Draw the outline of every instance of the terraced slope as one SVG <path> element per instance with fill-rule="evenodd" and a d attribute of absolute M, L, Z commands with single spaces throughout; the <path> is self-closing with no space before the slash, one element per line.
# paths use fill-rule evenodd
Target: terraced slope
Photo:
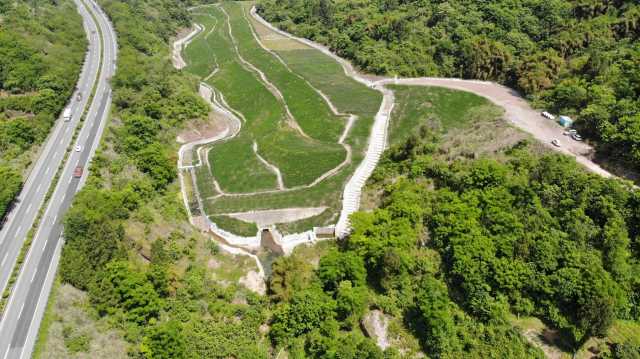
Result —
<path fill-rule="evenodd" d="M 194 10 L 195 21 L 204 28 L 183 52 L 188 71 L 200 77 L 212 90 L 216 102 L 238 118 L 241 123 L 240 132 L 225 139 L 195 150 L 208 154 L 207 166 L 197 170 L 197 186 L 202 198 L 206 215 L 210 216 L 243 211 L 297 207 L 329 207 L 326 211 L 314 217 L 288 225 L 288 229 L 308 229 L 310 225 L 322 225 L 334 222 L 341 206 L 340 192 L 362 158 L 373 120 L 381 101 L 380 93 L 357 82 L 346 75 L 340 64 L 319 51 L 288 39 L 283 38 L 254 22 L 249 13 L 251 4 L 233 2 L 215 6 L 200 7 Z"/>

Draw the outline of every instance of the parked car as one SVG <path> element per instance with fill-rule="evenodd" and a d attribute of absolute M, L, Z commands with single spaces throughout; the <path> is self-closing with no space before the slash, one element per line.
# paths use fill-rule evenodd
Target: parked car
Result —
<path fill-rule="evenodd" d="M 582 136 L 576 133 L 572 133 L 571 137 L 576 141 L 583 141 L 583 140 Z"/>
<path fill-rule="evenodd" d="M 554 139 L 550 142 L 555 146 L 557 147 L 561 147 L 561 145 L 559 141 L 560 140 Z"/>
<path fill-rule="evenodd" d="M 555 116 L 550 113 L 546 111 L 544 111 L 540 114 L 544 117 L 551 120 L 555 120 Z"/>

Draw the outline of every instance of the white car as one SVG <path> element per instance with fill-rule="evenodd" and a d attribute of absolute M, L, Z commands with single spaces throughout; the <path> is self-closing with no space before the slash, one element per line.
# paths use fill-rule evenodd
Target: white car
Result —
<path fill-rule="evenodd" d="M 554 139 L 550 142 L 555 146 L 557 147 L 561 147 L 561 145 L 559 141 L 560 140 Z"/>
<path fill-rule="evenodd" d="M 572 133 L 571 135 L 572 139 L 574 139 L 576 141 L 583 141 L 583 140 L 582 136 L 576 133 Z"/>
<path fill-rule="evenodd" d="M 540 114 L 544 117 L 551 120 L 555 120 L 555 116 L 550 113 L 546 111 L 544 111 Z"/>
<path fill-rule="evenodd" d="M 75 151 L 78 152 L 80 152 L 82 148 L 80 145 L 76 145 L 75 147 Z"/>

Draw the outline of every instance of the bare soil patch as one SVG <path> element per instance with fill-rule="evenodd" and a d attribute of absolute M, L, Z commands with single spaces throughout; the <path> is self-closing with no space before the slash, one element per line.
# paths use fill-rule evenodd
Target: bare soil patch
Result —
<path fill-rule="evenodd" d="M 253 222 L 259 227 L 266 227 L 275 224 L 293 222 L 318 215 L 328 208 L 326 207 L 304 207 L 300 208 L 291 208 L 268 210 L 252 211 L 236 213 L 229 213 L 224 215 L 247 222 Z"/>

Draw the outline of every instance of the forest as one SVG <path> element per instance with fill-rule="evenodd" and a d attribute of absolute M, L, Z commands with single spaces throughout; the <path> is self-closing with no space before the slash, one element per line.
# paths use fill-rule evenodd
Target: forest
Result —
<path fill-rule="evenodd" d="M 340 55 L 349 59 L 366 72 L 389 75 L 457 77 L 499 81 L 519 90 L 538 106 L 560 114 L 570 115 L 577 119 L 576 127 L 597 145 L 598 153 L 628 168 L 640 169 L 640 40 L 640 4 L 633 0 L 602 1 L 598 0 L 526 0 L 522 1 L 494 0 L 485 1 L 379 0 L 263 0 L 259 2 L 260 14 L 283 29 L 325 44 Z"/>
<path fill-rule="evenodd" d="M 451 160 L 441 157 L 440 134 L 426 127 L 388 150 L 368 185 L 380 194 L 378 209 L 353 215 L 354 233 L 343 242 L 326 244 L 316 265 L 297 253 L 276 259 L 270 269 L 267 296 L 258 295 L 235 283 L 212 278 L 210 257 L 221 252 L 215 244 L 188 226 L 176 180 L 176 132 L 190 120 L 206 118 L 208 107 L 196 94 L 197 80 L 173 69 L 169 61 L 169 42 L 179 28 L 190 26 L 187 8 L 170 0 L 141 0 L 132 3 L 109 0 L 100 2 L 116 27 L 119 44 L 118 72 L 112 81 L 114 91 L 113 118 L 90 169 L 91 175 L 65 218 L 65 243 L 59 269 L 59 280 L 88 293 L 90 318 L 103 320 L 127 342 L 127 356 L 138 358 L 267 358 L 286 351 L 289 358 L 393 359 L 404 356 L 397 348 L 380 349 L 360 328 L 362 316 L 373 308 L 400 319 L 402 329 L 418 340 L 417 349 L 434 358 L 544 357 L 541 351 L 531 346 L 510 322 L 510 316 L 536 316 L 560 330 L 570 349 L 576 349 L 590 337 L 603 335 L 618 320 L 639 321 L 640 196 L 626 184 L 589 174 L 566 156 L 530 152 L 531 143 L 521 142 L 504 150 L 499 159 L 473 156 Z M 617 342 L 600 358 L 632 358 L 638 344 Z"/>
<path fill-rule="evenodd" d="M 79 74 L 87 41 L 81 23 L 80 17 L 75 11 L 75 5 L 70 1 L 36 3 L 36 8 L 28 1 L 1 0 L 0 6 L 0 218 L 3 218 L 8 207 L 22 187 L 23 173 L 31 162 L 31 156 L 34 149 L 43 142 L 72 93 Z"/>

